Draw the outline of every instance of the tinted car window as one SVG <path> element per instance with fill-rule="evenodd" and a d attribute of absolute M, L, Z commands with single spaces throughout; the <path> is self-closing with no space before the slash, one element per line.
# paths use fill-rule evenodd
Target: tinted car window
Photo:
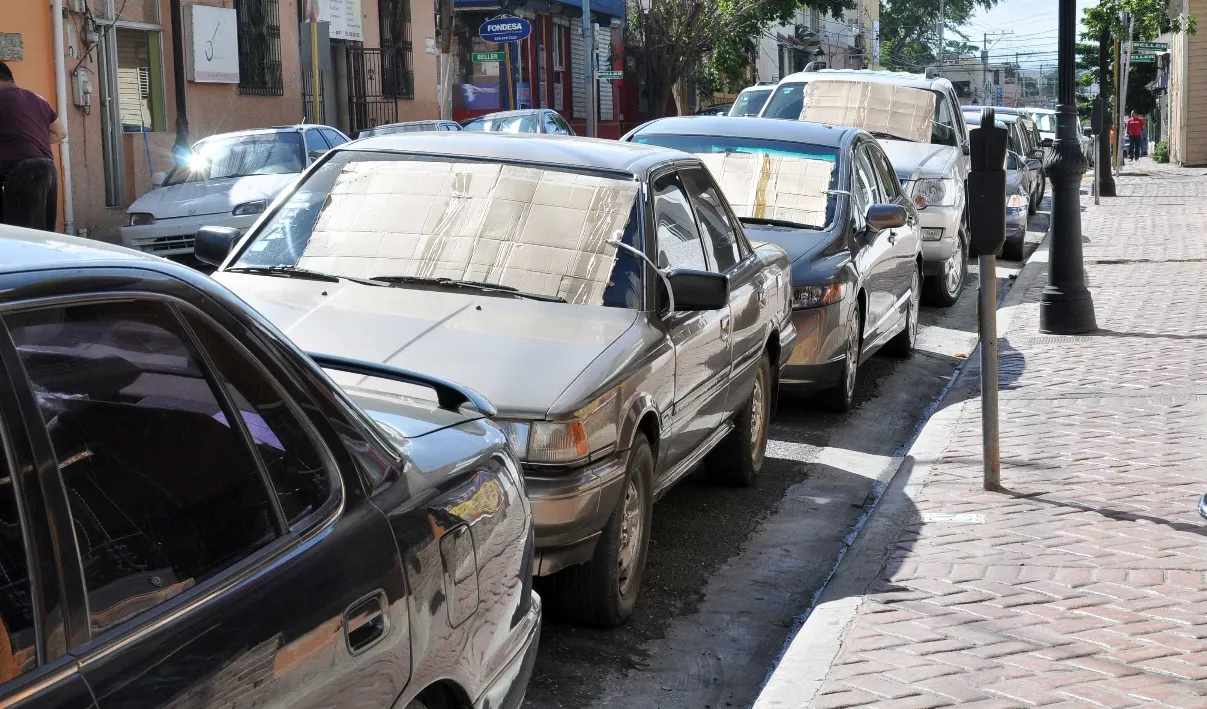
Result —
<path fill-rule="evenodd" d="M 956 123 L 956 117 L 949 99 L 944 95 L 936 93 L 935 114 L 932 130 L 931 142 L 935 144 L 954 146 L 959 144 L 959 133 Z"/>
<path fill-rule="evenodd" d="M 339 133 L 331 129 L 320 129 L 321 133 L 331 147 L 336 147 L 348 141 Z"/>
<path fill-rule="evenodd" d="M 700 238 L 689 202 L 677 174 L 671 173 L 658 178 L 654 184 L 654 205 L 658 254 L 658 264 L 660 268 L 684 268 L 700 270 L 708 270 Z"/>
<path fill-rule="evenodd" d="M 197 337 L 201 348 L 207 352 L 232 403 L 238 409 L 279 498 L 287 521 L 291 524 L 297 522 L 323 505 L 331 494 L 331 481 L 322 463 L 315 444 L 302 423 L 299 415 L 289 404 L 286 397 L 250 357 L 211 325 L 190 313 L 186 318 Z"/>
<path fill-rule="evenodd" d="M 0 683 L 7 682 L 34 668 L 36 664 L 36 644 L 32 595 L 28 558 L 23 538 L 23 527 L 13 483 L 13 470 L 6 459 L 4 450 L 0 446 L 0 475 L 4 476 L 0 483 L 0 523 L 5 531 L 0 537 L 0 634 Z"/>
<path fill-rule="evenodd" d="M 546 133 L 555 134 L 560 133 L 560 128 L 554 118 L 554 114 L 550 113 L 542 113 L 543 119 L 544 130 Z"/>
<path fill-rule="evenodd" d="M 209 382 L 181 326 L 169 307 L 148 301 L 47 308 L 5 317 L 35 392 L 56 455 L 69 503 L 89 601 L 90 624 L 94 635 L 186 591 L 270 542 L 275 536 L 273 508 L 256 463 Z"/>
<path fill-rule="evenodd" d="M 320 150 L 326 150 L 331 147 L 322 136 L 319 130 L 313 129 L 304 131 L 304 135 L 306 150 L 308 154 L 313 151 Z"/>
<path fill-rule="evenodd" d="M 877 191 L 874 170 L 867 156 L 867 148 L 856 150 L 854 166 L 855 174 L 853 195 L 856 212 L 854 216 L 858 224 L 862 224 L 868 208 L 879 201 L 879 195 Z"/>
<path fill-rule="evenodd" d="M 748 89 L 743 91 L 733 105 L 728 113 L 729 116 L 741 117 L 751 115 L 758 115 L 774 88 L 769 87 L 765 89 Z"/>
<path fill-rule="evenodd" d="M 803 106 L 803 97 L 806 83 L 783 84 L 779 85 L 769 99 L 763 110 L 762 116 L 768 118 L 795 120 L 799 120 Z"/>
<path fill-rule="evenodd" d="M 869 146 L 866 149 L 876 171 L 880 188 L 888 203 L 895 203 L 901 195 L 897 179 L 886 156 L 878 149 Z"/>
<path fill-rule="evenodd" d="M 567 121 L 559 114 L 554 113 L 554 122 L 558 125 L 562 133 L 566 135 L 575 135 L 574 131 Z"/>
<path fill-rule="evenodd" d="M 710 254 L 718 272 L 724 273 L 741 261 L 742 256 L 737 233 L 730 221 L 724 205 L 724 201 L 709 176 L 701 170 L 688 170 L 681 173 L 704 236 L 703 242 L 706 250 Z"/>

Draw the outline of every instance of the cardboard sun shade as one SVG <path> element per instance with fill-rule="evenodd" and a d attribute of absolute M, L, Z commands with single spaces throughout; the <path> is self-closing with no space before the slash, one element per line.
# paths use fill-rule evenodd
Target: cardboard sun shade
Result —
<path fill-rule="evenodd" d="M 756 153 L 701 154 L 699 156 L 716 180 L 735 213 L 740 217 L 776 219 L 820 227 L 826 226 L 826 214 L 834 168 L 834 164 L 824 160 Z"/>
<path fill-rule="evenodd" d="M 869 132 L 888 134 L 905 140 L 927 143 L 931 141 L 936 96 L 927 90 L 863 81 L 831 80 L 813 80 L 806 86 L 800 120 L 827 124 L 857 127 Z"/>
<path fill-rule="evenodd" d="M 510 286 L 525 292 L 561 297 L 572 304 L 601 304 L 616 257 L 616 249 L 605 241 L 624 230 L 637 194 L 637 182 L 511 165 L 466 162 L 398 161 L 394 162 L 353 162 L 344 167 L 329 195 L 298 266 L 346 276 L 408 276 L 478 281 Z"/>

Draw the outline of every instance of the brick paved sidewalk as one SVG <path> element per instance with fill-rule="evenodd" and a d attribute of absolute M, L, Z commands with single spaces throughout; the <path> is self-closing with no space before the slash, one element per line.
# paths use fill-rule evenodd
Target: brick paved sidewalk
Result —
<path fill-rule="evenodd" d="M 1047 337 L 1038 335 L 1038 302 L 1046 273 L 1014 287 L 1027 289 L 1001 342 L 1002 494 L 981 492 L 980 411 L 977 400 L 969 401 L 949 444 L 913 501 L 917 508 L 891 550 L 889 561 L 847 631 L 840 651 L 811 706 L 815 709 L 847 707 L 987 709 L 991 707 L 1207 707 L 1207 525 L 1196 513 L 1196 501 L 1207 486 L 1207 170 L 1178 170 L 1143 161 L 1128 167 L 1117 181 L 1120 196 L 1095 207 L 1083 196 L 1086 261 L 1100 332 L 1086 337 Z M 946 513 L 966 513 L 965 521 L 942 521 Z"/>

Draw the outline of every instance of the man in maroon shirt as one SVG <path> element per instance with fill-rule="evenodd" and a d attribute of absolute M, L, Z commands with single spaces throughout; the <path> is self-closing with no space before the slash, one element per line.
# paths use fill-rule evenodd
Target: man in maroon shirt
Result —
<path fill-rule="evenodd" d="M 18 87 L 8 66 L 0 61 L 0 223 L 49 230 L 56 229 L 58 176 L 50 146 L 63 140 L 67 131 L 53 108 L 38 94 Z"/>

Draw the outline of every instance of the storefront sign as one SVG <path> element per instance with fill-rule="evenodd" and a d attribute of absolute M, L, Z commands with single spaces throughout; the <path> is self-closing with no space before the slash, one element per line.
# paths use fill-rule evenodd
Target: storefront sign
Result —
<path fill-rule="evenodd" d="M 532 31 L 532 26 L 529 21 L 519 17 L 505 15 L 501 15 L 486 21 L 480 26 L 479 35 L 483 41 L 499 43 L 521 41 L 529 37 Z"/>
<path fill-rule="evenodd" d="M 1157 57 L 1153 54 L 1133 54 L 1130 58 L 1130 64 L 1150 64 L 1155 63 Z"/>
<path fill-rule="evenodd" d="M 193 4 L 188 6 L 191 61 L 187 63 L 188 74 L 187 78 L 195 82 L 238 84 L 240 77 L 239 70 L 237 32 L 237 12 L 233 9 Z"/>
<path fill-rule="evenodd" d="M 617 70 L 606 70 L 604 71 L 597 71 L 597 79 L 601 81 L 608 81 L 619 80 L 623 78 L 623 71 Z"/>
<path fill-rule="evenodd" d="M 483 62 L 500 62 L 505 60 L 505 56 L 504 52 L 475 52 L 471 54 L 471 60 L 476 63 Z"/>

